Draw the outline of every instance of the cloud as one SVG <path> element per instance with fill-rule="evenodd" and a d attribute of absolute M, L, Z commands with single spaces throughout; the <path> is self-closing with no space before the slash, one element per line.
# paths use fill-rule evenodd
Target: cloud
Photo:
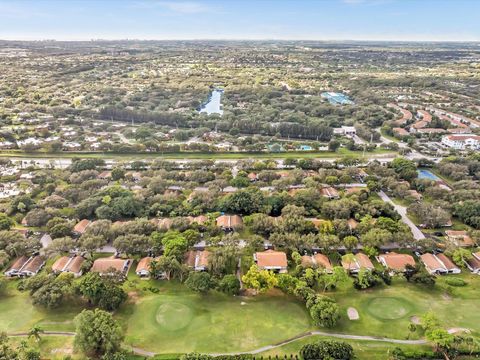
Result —
<path fill-rule="evenodd" d="M 133 4 L 133 8 L 144 9 L 157 9 L 162 8 L 175 13 L 186 14 L 193 14 L 209 12 L 211 9 L 203 3 L 195 1 L 140 1 Z"/>
<path fill-rule="evenodd" d="M 170 10 L 175 12 L 191 14 L 196 13 L 201 13 L 206 12 L 210 9 L 208 7 L 200 3 L 196 2 L 179 2 L 169 1 L 167 2 L 160 2 L 159 4 L 164 7 Z"/>

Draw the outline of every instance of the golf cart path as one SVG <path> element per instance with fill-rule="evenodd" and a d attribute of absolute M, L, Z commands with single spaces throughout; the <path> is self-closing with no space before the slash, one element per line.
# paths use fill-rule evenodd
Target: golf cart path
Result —
<path fill-rule="evenodd" d="M 328 337 L 344 339 L 366 341 L 386 342 L 388 343 L 410 345 L 422 345 L 427 343 L 427 341 L 422 339 L 416 340 L 406 340 L 381 337 L 336 333 L 332 333 L 319 331 L 310 331 L 297 336 L 272 345 L 264 346 L 250 351 L 226 353 L 210 353 L 211 356 L 231 355 L 250 354 L 258 354 L 262 352 L 274 349 L 297 341 L 309 337 L 318 335 Z M 135 354 L 143 356 L 152 357 L 156 355 L 156 353 L 135 347 L 130 347 Z M 67 332 L 45 331 L 41 336 L 74 336 L 75 332 Z M 13 337 L 29 336 L 28 332 L 9 334 L 7 335 Z"/>

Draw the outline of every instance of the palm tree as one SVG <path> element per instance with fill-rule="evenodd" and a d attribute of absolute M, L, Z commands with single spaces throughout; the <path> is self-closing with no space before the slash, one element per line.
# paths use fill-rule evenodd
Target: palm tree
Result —
<path fill-rule="evenodd" d="M 44 332 L 44 331 L 40 326 L 36 325 L 34 325 L 30 330 L 28 334 L 28 338 L 29 338 L 33 337 L 38 343 L 41 339 L 40 333 L 41 334 L 45 333 Z"/>

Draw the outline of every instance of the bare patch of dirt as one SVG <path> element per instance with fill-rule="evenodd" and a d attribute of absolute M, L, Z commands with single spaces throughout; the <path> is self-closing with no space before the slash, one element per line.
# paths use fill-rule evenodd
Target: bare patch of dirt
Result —
<path fill-rule="evenodd" d="M 359 315 L 358 311 L 354 308 L 353 307 L 349 307 L 347 310 L 347 313 L 349 320 L 357 320 L 359 319 Z"/>
<path fill-rule="evenodd" d="M 412 316 L 410 319 L 411 322 L 416 325 L 420 325 L 421 321 L 419 317 L 415 315 L 416 316 Z"/>

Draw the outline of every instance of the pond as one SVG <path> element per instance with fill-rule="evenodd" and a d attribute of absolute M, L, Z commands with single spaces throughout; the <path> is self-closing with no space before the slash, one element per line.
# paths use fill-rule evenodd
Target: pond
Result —
<path fill-rule="evenodd" d="M 421 170 L 417 170 L 419 180 L 420 179 L 426 179 L 434 181 L 440 181 L 441 179 L 437 176 L 428 170 L 420 169 Z"/>
<path fill-rule="evenodd" d="M 223 111 L 221 101 L 221 97 L 224 91 L 225 90 L 219 89 L 214 89 L 210 94 L 208 98 L 207 102 L 202 105 L 201 106 L 199 112 L 202 113 L 207 113 L 208 115 L 213 114 L 217 114 L 222 115 Z"/>

